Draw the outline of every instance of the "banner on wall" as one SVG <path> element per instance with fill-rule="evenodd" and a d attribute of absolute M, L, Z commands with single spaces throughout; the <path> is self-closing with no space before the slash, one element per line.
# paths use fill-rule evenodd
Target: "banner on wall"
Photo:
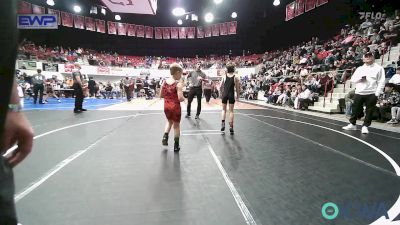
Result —
<path fill-rule="evenodd" d="M 162 28 L 160 27 L 156 27 L 155 30 L 155 39 L 162 39 Z"/>
<path fill-rule="evenodd" d="M 112 34 L 116 35 L 117 34 L 117 30 L 116 23 L 114 22 L 108 21 L 108 34 Z"/>
<path fill-rule="evenodd" d="M 58 72 L 58 64 L 52 63 L 43 63 L 42 66 L 42 70 L 45 71 L 54 72 Z"/>
<path fill-rule="evenodd" d="M 194 39 L 195 37 L 195 27 L 188 27 L 187 30 L 187 38 L 190 39 Z"/>
<path fill-rule="evenodd" d="M 205 35 L 203 36 L 207 37 L 211 37 L 212 35 L 212 31 L 211 26 L 206 26 L 204 27 Z"/>
<path fill-rule="evenodd" d="M 32 13 L 35 14 L 45 14 L 45 7 L 43 7 L 36 5 L 32 4 Z"/>
<path fill-rule="evenodd" d="M 137 32 L 136 36 L 142 38 L 144 38 L 145 30 L 144 31 L 144 26 L 142 25 L 136 25 Z"/>
<path fill-rule="evenodd" d="M 170 39 L 170 33 L 171 35 L 170 28 L 168 27 L 164 27 L 163 30 L 163 39 Z"/>
<path fill-rule="evenodd" d="M 96 19 L 95 20 L 96 28 L 97 32 L 101 33 L 105 33 L 105 22 L 104 20 Z"/>
<path fill-rule="evenodd" d="M 25 68 L 27 70 L 36 70 L 37 68 L 37 63 L 33 61 L 24 61 L 18 60 L 18 64 L 17 62 L 18 69 L 22 69 Z"/>
<path fill-rule="evenodd" d="M 327 3 L 328 3 L 329 0 L 317 0 L 317 3 L 316 4 L 318 7 Z"/>
<path fill-rule="evenodd" d="M 59 25 L 61 25 L 61 20 L 60 11 L 58 10 L 56 10 L 48 8 L 47 10 L 49 15 L 50 14 L 57 15 L 58 26 Z"/>
<path fill-rule="evenodd" d="M 296 1 L 295 5 L 296 3 L 295 12 L 295 16 L 298 16 L 304 13 L 305 11 L 305 0 L 296 0 L 295 3 Z"/>
<path fill-rule="evenodd" d="M 134 24 L 127 24 L 127 35 L 130 36 L 136 36 L 136 25 Z"/>
<path fill-rule="evenodd" d="M 178 27 L 171 27 L 171 39 L 178 39 L 179 35 L 178 37 L 179 29 Z"/>
<path fill-rule="evenodd" d="M 237 33 L 237 21 L 231 21 L 233 22 L 229 22 L 229 35 L 233 35 Z"/>
<path fill-rule="evenodd" d="M 306 0 L 305 7 L 305 12 L 307 12 L 315 8 L 316 6 L 316 0 Z"/>
<path fill-rule="evenodd" d="M 153 27 L 147 26 L 145 27 L 146 33 L 146 38 L 151 39 L 153 39 Z"/>
<path fill-rule="evenodd" d="M 108 67 L 104 67 L 98 66 L 97 69 L 97 73 L 100 74 L 110 74 L 110 68 Z"/>
<path fill-rule="evenodd" d="M 289 4 L 286 7 L 286 21 L 288 21 L 294 18 L 295 16 L 295 2 L 293 2 Z"/>
<path fill-rule="evenodd" d="M 32 14 L 32 4 L 28 2 L 23 1 L 19 1 L 18 4 L 18 8 L 17 13 L 20 14 Z"/>
<path fill-rule="evenodd" d="M 126 36 L 127 32 L 126 27 L 126 23 L 118 23 L 118 35 L 122 35 Z"/>
<path fill-rule="evenodd" d="M 73 15 L 69 13 L 65 12 L 61 12 L 62 24 L 63 26 L 68 27 L 73 27 Z"/>
<path fill-rule="evenodd" d="M 187 28 L 185 27 L 180 27 L 179 30 L 179 39 L 186 39 L 187 35 Z"/>
<path fill-rule="evenodd" d="M 197 38 L 204 38 L 204 31 L 203 27 L 199 26 L 201 27 L 197 27 Z"/>
<path fill-rule="evenodd" d="M 220 27 L 219 24 L 213 24 L 212 27 L 212 36 L 219 36 Z"/>
<path fill-rule="evenodd" d="M 74 15 L 74 22 L 75 28 L 80 29 L 85 29 L 84 22 L 84 16 L 76 15 Z"/>
<path fill-rule="evenodd" d="M 226 23 L 221 23 L 220 25 L 219 23 L 220 29 L 220 35 L 224 36 L 222 35 L 227 35 L 228 33 L 228 24 Z"/>
<path fill-rule="evenodd" d="M 85 17 L 85 22 L 86 30 L 93 31 L 95 31 L 95 23 L 93 18 L 89 17 Z"/>

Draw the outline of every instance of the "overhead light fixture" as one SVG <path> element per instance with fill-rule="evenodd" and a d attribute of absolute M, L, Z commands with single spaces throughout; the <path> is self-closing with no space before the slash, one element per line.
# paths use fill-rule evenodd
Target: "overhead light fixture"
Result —
<path fill-rule="evenodd" d="M 222 3 L 223 0 L 214 0 L 215 5 L 216 4 L 218 4 Z"/>
<path fill-rule="evenodd" d="M 180 18 L 177 22 L 178 25 L 182 25 L 183 23 L 181 19 Z"/>
<path fill-rule="evenodd" d="M 172 13 L 173 15 L 179 17 L 179 16 L 183 16 L 185 13 L 186 15 L 186 13 L 185 9 L 178 7 L 174 9 L 173 8 Z"/>
<path fill-rule="evenodd" d="M 92 6 L 90 10 L 90 14 L 92 14 L 97 15 L 98 11 L 96 10 L 98 10 L 96 6 Z"/>
<path fill-rule="evenodd" d="M 280 4 L 280 0 L 274 0 L 273 5 L 275 6 L 279 6 Z"/>
<path fill-rule="evenodd" d="M 106 9 L 103 7 L 102 7 L 100 12 L 102 13 L 100 14 L 106 15 Z"/>
<path fill-rule="evenodd" d="M 78 5 L 76 5 L 74 7 L 73 6 L 74 12 L 79 13 L 81 12 L 81 7 Z"/>
<path fill-rule="evenodd" d="M 237 18 L 237 13 L 235 12 L 233 12 L 231 16 L 233 18 Z"/>
<path fill-rule="evenodd" d="M 196 14 L 192 14 L 191 16 L 191 20 L 194 21 L 198 21 L 198 16 Z"/>
<path fill-rule="evenodd" d="M 54 6 L 55 4 L 54 0 L 47 0 L 46 3 L 46 4 L 50 6 Z"/>
<path fill-rule="evenodd" d="M 207 23 L 211 23 L 213 21 L 214 17 L 212 13 L 207 13 L 205 16 L 205 20 Z"/>
<path fill-rule="evenodd" d="M 115 20 L 120 21 L 121 20 L 121 16 L 119 15 L 115 15 Z"/>

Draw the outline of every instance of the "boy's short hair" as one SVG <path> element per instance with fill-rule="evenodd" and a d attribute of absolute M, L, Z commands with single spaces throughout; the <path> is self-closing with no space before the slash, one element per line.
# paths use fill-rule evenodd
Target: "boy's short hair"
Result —
<path fill-rule="evenodd" d="M 235 64 L 231 62 L 229 62 L 226 64 L 227 72 L 229 73 L 233 73 L 235 70 Z"/>
<path fill-rule="evenodd" d="M 174 75 L 178 72 L 183 72 L 183 71 L 182 67 L 178 64 L 176 63 L 172 63 L 170 66 L 170 74 L 173 75 Z"/>

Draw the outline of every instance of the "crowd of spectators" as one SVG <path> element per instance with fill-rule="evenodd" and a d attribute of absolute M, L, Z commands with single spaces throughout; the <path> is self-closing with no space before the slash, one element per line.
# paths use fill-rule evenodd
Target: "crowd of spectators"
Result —
<path fill-rule="evenodd" d="M 383 14 L 382 18 L 377 18 L 373 20 L 367 19 L 360 24 L 348 25 L 343 28 L 338 35 L 328 40 L 323 41 L 316 37 L 307 42 L 289 48 L 285 50 L 267 51 L 263 57 L 263 62 L 259 67 L 259 73 L 242 78 L 243 96 L 248 99 L 258 99 L 258 92 L 263 91 L 267 103 L 288 106 L 297 109 L 305 109 L 320 97 L 330 92 L 337 84 L 342 83 L 349 79 L 352 74 L 357 67 L 363 64 L 362 59 L 363 55 L 368 52 L 373 53 L 377 63 L 380 63 L 380 58 L 394 46 L 398 45 L 400 38 L 400 18 L 396 11 L 395 15 L 389 16 Z M 400 66 L 400 61 L 394 62 L 386 68 L 386 77 L 388 81 L 395 73 L 395 68 Z"/>
<path fill-rule="evenodd" d="M 263 54 L 243 56 L 232 56 L 228 55 L 220 56 L 212 55 L 205 57 L 182 58 L 178 58 L 162 56 L 132 56 L 120 55 L 115 52 L 98 51 L 89 49 L 78 48 L 76 49 L 62 47 L 58 46 L 50 48 L 45 45 L 37 45 L 30 41 L 24 40 L 20 45 L 18 52 L 18 59 L 39 60 L 61 63 L 72 63 L 79 62 L 80 64 L 84 64 L 98 66 L 108 66 L 142 68 L 151 69 L 149 68 L 164 69 L 168 69 L 170 64 L 174 62 L 179 62 L 184 69 L 194 69 L 197 62 L 201 61 L 204 69 L 221 69 L 229 61 L 234 61 L 239 68 L 250 67 L 260 64 L 262 55 Z"/>

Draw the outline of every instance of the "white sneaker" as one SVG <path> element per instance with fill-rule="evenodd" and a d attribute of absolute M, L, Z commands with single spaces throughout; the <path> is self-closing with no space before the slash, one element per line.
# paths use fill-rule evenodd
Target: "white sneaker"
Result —
<path fill-rule="evenodd" d="M 368 134 L 369 132 L 368 127 L 364 126 L 363 126 L 361 130 L 361 133 L 364 134 Z"/>
<path fill-rule="evenodd" d="M 357 126 L 352 124 L 348 124 L 347 126 L 341 128 L 344 130 L 357 130 Z"/>

